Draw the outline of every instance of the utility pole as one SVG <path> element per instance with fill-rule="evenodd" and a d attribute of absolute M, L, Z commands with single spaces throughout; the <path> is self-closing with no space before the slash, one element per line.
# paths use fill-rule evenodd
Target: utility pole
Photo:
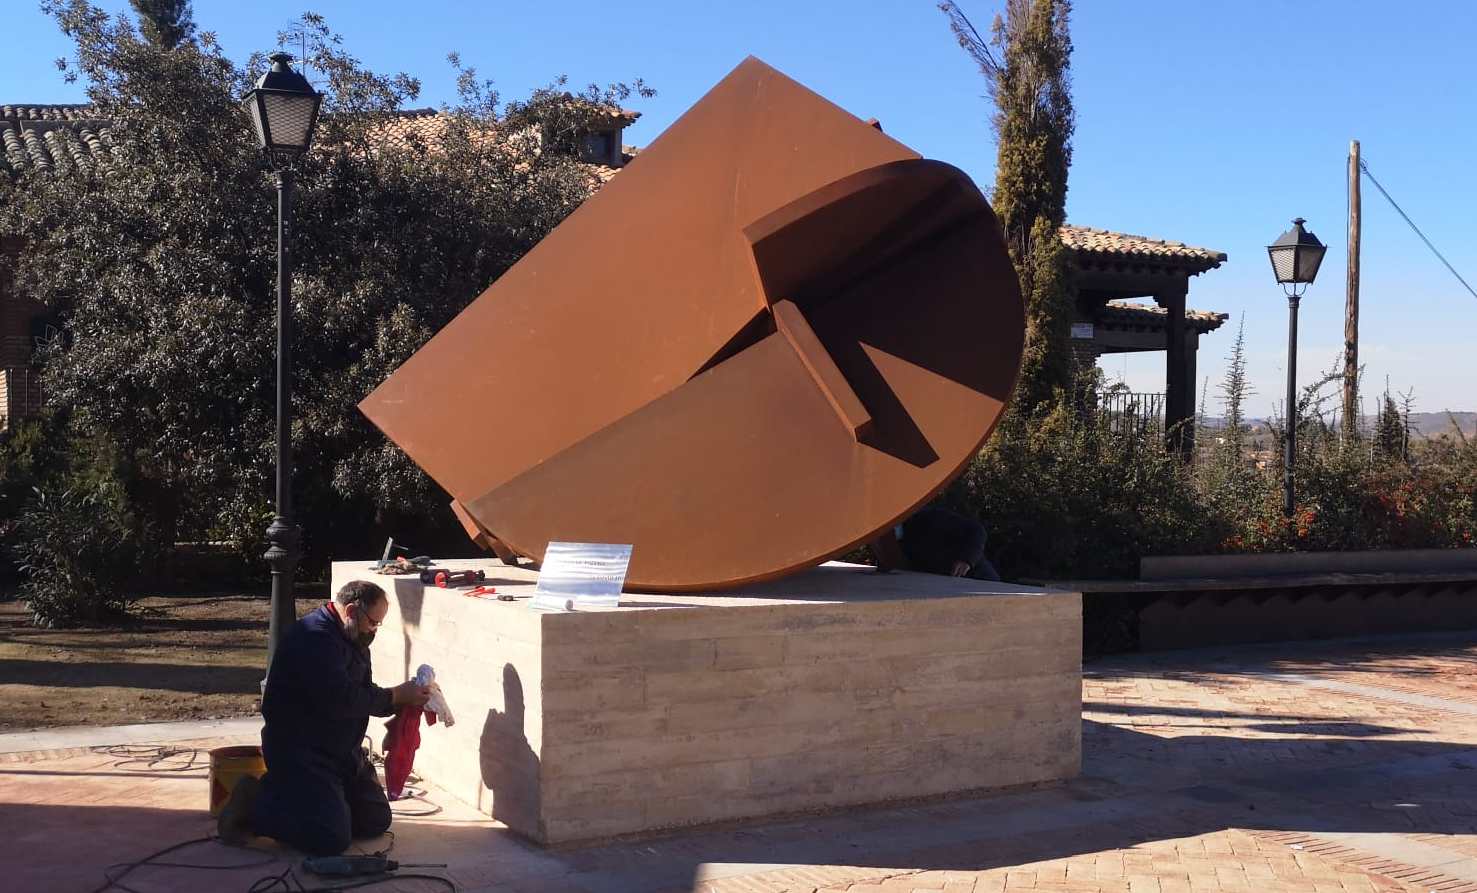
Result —
<path fill-rule="evenodd" d="M 1357 435 L 1359 416 L 1358 394 L 1358 324 L 1360 269 L 1361 209 L 1360 191 L 1361 177 L 1360 145 L 1357 140 L 1351 140 L 1348 166 L 1348 185 L 1349 197 L 1347 289 L 1345 331 L 1345 351 L 1343 381 L 1343 429 L 1346 440 L 1351 440 Z"/>

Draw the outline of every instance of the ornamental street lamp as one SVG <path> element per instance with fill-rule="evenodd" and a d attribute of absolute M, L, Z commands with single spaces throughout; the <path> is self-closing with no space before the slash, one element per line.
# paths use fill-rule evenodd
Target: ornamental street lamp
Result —
<path fill-rule="evenodd" d="M 1297 316 L 1300 298 L 1315 278 L 1326 249 L 1313 233 L 1303 230 L 1304 218 L 1295 218 L 1291 229 L 1280 236 L 1267 250 L 1277 280 L 1283 287 L 1289 302 L 1288 364 L 1284 454 L 1284 515 L 1290 519 L 1294 514 L 1294 469 L 1298 415 L 1295 390 L 1297 342 Z"/>
<path fill-rule="evenodd" d="M 301 532 L 291 518 L 291 333 L 290 296 L 291 255 L 288 241 L 293 163 L 309 149 L 322 98 L 301 74 L 290 68 L 291 56 L 283 52 L 270 55 L 272 67 L 243 99 L 268 165 L 275 172 L 278 196 L 277 379 L 277 409 L 276 514 L 265 535 L 270 546 L 264 556 L 272 571 L 272 589 L 268 649 L 268 666 L 282 637 L 295 621 L 294 574 L 300 555 Z"/>

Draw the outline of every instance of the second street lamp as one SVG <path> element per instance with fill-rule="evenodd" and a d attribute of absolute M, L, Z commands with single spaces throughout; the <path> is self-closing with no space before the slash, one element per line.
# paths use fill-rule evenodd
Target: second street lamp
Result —
<path fill-rule="evenodd" d="M 265 535 L 270 546 L 264 556 L 272 571 L 272 591 L 268 646 L 268 667 L 282 636 L 295 623 L 294 572 L 300 557 L 301 532 L 292 519 L 291 494 L 291 350 L 292 340 L 290 294 L 291 260 L 289 235 L 293 165 L 310 147 L 322 98 L 301 74 L 290 68 L 291 56 L 283 52 L 270 55 L 271 68 L 242 99 L 270 168 L 275 172 L 278 197 L 278 238 L 276 420 L 276 514 Z"/>
<path fill-rule="evenodd" d="M 1289 302 L 1288 366 L 1284 447 L 1284 515 L 1290 519 L 1295 513 L 1295 494 L 1294 475 L 1298 416 L 1296 392 L 1297 317 L 1300 298 L 1315 278 L 1326 249 L 1313 233 L 1303 230 L 1304 218 L 1295 218 L 1291 229 L 1280 236 L 1267 250 L 1277 281 L 1282 285 Z"/>

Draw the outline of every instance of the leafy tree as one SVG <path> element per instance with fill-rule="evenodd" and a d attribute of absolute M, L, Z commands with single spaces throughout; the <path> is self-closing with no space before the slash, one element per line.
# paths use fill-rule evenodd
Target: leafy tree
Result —
<path fill-rule="evenodd" d="M 997 108 L 992 121 L 998 140 L 997 176 L 992 201 L 1020 280 L 1027 309 L 1027 332 L 1022 374 L 1015 400 L 1016 409 L 1031 416 L 1049 408 L 1052 402 L 1069 388 L 1073 371 L 1069 343 L 1072 295 L 1067 258 L 1057 230 L 1065 221 L 1065 203 L 1075 121 L 1070 89 L 1070 59 L 1073 48 L 1069 30 L 1070 0 L 1006 0 L 1004 17 L 996 15 L 988 42 L 954 1 L 940 4 L 961 47 L 978 63 Z"/>
<path fill-rule="evenodd" d="M 192 17 L 191 0 L 129 0 L 139 18 L 140 28 L 144 36 L 154 44 L 165 49 L 172 49 L 193 35 L 195 27 Z"/>
<path fill-rule="evenodd" d="M 0 208 L 0 233 L 23 240 L 15 285 L 42 300 L 60 321 L 60 334 L 41 351 L 51 407 L 115 451 L 129 496 L 167 545 L 183 535 L 235 540 L 249 557 L 260 553 L 274 460 L 275 198 L 239 100 L 265 60 L 237 67 L 207 32 L 167 52 L 85 0 L 50 0 L 46 7 L 76 46 L 74 74 L 83 78 L 100 115 L 111 119 L 112 161 L 96 169 L 27 172 Z M 320 16 L 306 15 L 294 36 L 306 46 L 306 66 L 326 97 L 315 151 L 299 163 L 294 218 L 294 426 L 296 511 L 308 535 L 309 560 L 371 547 L 388 529 L 421 547 L 442 533 L 461 543 L 444 493 L 361 416 L 355 404 L 585 199 L 597 183 L 590 168 L 537 135 L 563 127 L 591 104 L 605 109 L 632 93 L 624 84 L 572 94 L 560 80 L 523 101 L 503 103 L 475 71 L 455 63 L 463 98 L 423 137 L 393 138 L 398 111 L 419 94 L 416 78 L 370 72 L 345 51 Z"/>

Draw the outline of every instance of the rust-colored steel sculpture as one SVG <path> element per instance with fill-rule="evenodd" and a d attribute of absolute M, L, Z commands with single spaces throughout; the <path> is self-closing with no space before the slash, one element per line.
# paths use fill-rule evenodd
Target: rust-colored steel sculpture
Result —
<path fill-rule="evenodd" d="M 964 173 L 918 154 L 752 57 L 745 61 L 362 402 L 361 409 L 454 497 L 457 514 L 475 540 L 539 559 L 551 540 L 634 543 L 628 581 L 632 588 L 668 591 L 723 588 L 783 576 L 867 542 L 914 510 L 952 480 L 989 434 L 1013 389 L 1023 349 L 1024 313 L 1018 284 L 993 213 Z M 451 436 L 443 420 L 460 420 Z"/>

